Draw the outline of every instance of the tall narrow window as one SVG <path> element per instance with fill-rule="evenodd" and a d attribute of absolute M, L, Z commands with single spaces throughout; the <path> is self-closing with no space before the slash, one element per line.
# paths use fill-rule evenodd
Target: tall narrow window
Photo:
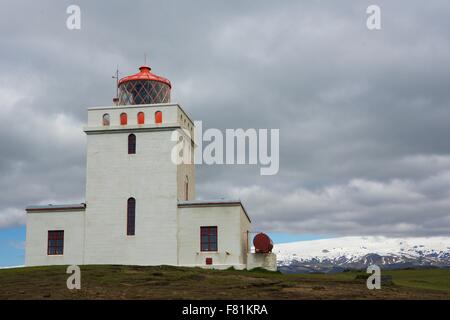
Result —
<path fill-rule="evenodd" d="M 130 134 L 128 137 L 128 154 L 135 154 L 136 152 L 136 136 L 134 134 Z"/>
<path fill-rule="evenodd" d="M 138 124 L 144 124 L 145 122 L 145 117 L 144 112 L 139 112 L 137 116 L 137 120 Z"/>
<path fill-rule="evenodd" d="M 110 124 L 110 116 L 107 112 L 106 114 L 104 114 L 102 119 L 103 125 L 104 126 L 109 126 Z"/>
<path fill-rule="evenodd" d="M 136 200 L 133 198 L 129 198 L 127 204 L 127 235 L 130 236 L 135 235 L 135 216 Z"/>
<path fill-rule="evenodd" d="M 216 251 L 218 250 L 217 231 L 217 226 L 204 226 L 206 227 L 201 227 L 200 233 L 201 239 L 201 251 Z"/>
<path fill-rule="evenodd" d="M 125 113 L 121 113 L 120 118 L 120 124 L 123 125 L 127 125 L 127 114 Z"/>
<path fill-rule="evenodd" d="M 185 199 L 186 201 L 189 200 L 189 180 L 187 175 L 185 178 Z"/>
<path fill-rule="evenodd" d="M 55 231 L 48 231 L 48 255 L 63 255 L 64 251 L 64 231 L 62 230 L 57 230 Z"/>
<path fill-rule="evenodd" d="M 160 111 L 156 111 L 155 114 L 155 123 L 162 123 L 162 112 Z"/>

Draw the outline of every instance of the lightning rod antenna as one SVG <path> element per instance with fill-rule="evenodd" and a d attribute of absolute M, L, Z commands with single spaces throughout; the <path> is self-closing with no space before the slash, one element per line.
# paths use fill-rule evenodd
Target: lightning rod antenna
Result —
<path fill-rule="evenodd" d="M 116 104 L 117 106 L 118 104 L 119 99 L 118 94 L 119 77 L 119 70 L 117 65 L 115 76 L 114 74 L 112 77 L 114 79 L 116 79 L 116 96 L 113 100 Z"/>

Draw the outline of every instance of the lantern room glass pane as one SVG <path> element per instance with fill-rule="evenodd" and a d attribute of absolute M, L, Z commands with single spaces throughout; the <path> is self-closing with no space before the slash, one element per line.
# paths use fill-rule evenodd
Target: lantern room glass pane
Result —
<path fill-rule="evenodd" d="M 164 83 L 158 81 L 148 80 L 135 80 L 122 83 L 119 87 L 119 105 L 153 104 L 162 103 L 170 103 L 170 86 Z"/>

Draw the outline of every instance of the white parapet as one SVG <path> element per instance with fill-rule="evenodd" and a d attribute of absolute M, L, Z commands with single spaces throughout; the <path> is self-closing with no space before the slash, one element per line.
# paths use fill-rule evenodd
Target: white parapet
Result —
<path fill-rule="evenodd" d="M 256 268 L 262 268 L 271 271 L 277 271 L 277 265 L 276 254 L 272 253 L 266 253 L 268 254 L 260 253 L 248 253 L 247 256 L 247 269 L 250 270 Z"/>

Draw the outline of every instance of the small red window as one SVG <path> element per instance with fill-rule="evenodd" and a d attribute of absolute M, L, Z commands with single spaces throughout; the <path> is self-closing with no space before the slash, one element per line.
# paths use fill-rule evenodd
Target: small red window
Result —
<path fill-rule="evenodd" d="M 64 231 L 62 230 L 55 230 L 53 231 L 48 231 L 48 250 L 47 254 L 50 255 L 63 255 L 64 249 Z"/>
<path fill-rule="evenodd" d="M 201 246 L 201 251 L 218 251 L 217 230 L 217 226 L 205 226 L 200 228 Z"/>
<path fill-rule="evenodd" d="M 156 113 L 155 111 L 155 123 L 162 123 L 162 113 L 161 111 L 157 111 Z"/>
<path fill-rule="evenodd" d="M 145 120 L 145 117 L 144 112 L 139 112 L 137 116 L 138 125 L 139 124 L 144 124 Z"/>
<path fill-rule="evenodd" d="M 206 261 L 206 265 L 212 265 L 213 263 L 213 259 L 211 257 L 207 257 L 205 263 Z"/>
<path fill-rule="evenodd" d="M 122 113 L 120 116 L 120 124 L 123 125 L 127 125 L 127 115 L 126 113 Z"/>

